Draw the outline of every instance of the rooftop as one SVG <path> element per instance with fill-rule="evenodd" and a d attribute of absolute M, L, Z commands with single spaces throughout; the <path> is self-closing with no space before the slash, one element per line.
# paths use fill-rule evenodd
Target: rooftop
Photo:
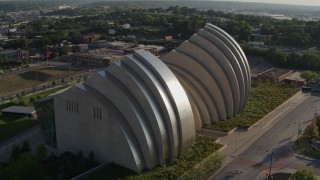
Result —
<path fill-rule="evenodd" d="M 285 78 L 286 80 L 297 81 L 305 81 L 305 79 L 300 77 L 301 73 L 300 72 L 296 72 L 294 73 L 289 76 Z"/>
<path fill-rule="evenodd" d="M 25 114 L 30 115 L 34 113 L 35 113 L 35 109 L 31 107 L 15 106 L 11 106 L 2 110 L 1 111 L 1 112 L 6 113 L 12 113 Z"/>
<path fill-rule="evenodd" d="M 116 51 L 104 48 L 102 48 L 100 49 L 90 50 L 84 53 L 79 54 L 78 56 L 93 57 L 105 59 L 118 59 L 124 57 L 124 56 L 123 52 Z"/>
<path fill-rule="evenodd" d="M 273 77 L 277 78 L 282 76 L 290 72 L 292 72 L 292 70 L 287 69 L 273 68 L 271 69 L 270 69 L 265 72 L 259 75 L 271 77 Z"/>

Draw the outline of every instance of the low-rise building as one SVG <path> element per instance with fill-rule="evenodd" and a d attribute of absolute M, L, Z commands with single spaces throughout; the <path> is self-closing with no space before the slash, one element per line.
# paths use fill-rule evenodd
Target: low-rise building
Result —
<path fill-rule="evenodd" d="M 87 50 L 88 50 L 88 44 L 77 44 L 79 45 L 74 45 L 73 48 L 73 52 L 83 52 Z"/>
<path fill-rule="evenodd" d="M 99 41 L 94 41 L 90 42 L 88 46 L 90 49 L 93 49 L 106 48 L 108 44 L 109 43 L 105 40 L 97 40 Z"/>
<path fill-rule="evenodd" d="M 103 49 L 90 50 L 84 53 L 83 53 L 76 55 L 77 64 L 82 65 L 92 66 L 96 68 L 101 67 L 106 67 L 112 63 L 113 62 L 118 61 L 125 56 L 124 55 L 122 52 L 114 51 L 108 49 L 102 48 Z"/>
<path fill-rule="evenodd" d="M 163 51 L 164 51 L 165 48 L 163 46 L 149 45 L 143 45 L 142 44 L 129 48 L 125 49 L 124 52 L 126 54 L 132 53 L 139 50 L 144 50 L 149 52 L 157 56 Z"/>
<path fill-rule="evenodd" d="M 302 74 L 299 72 L 294 72 L 294 73 L 285 78 L 285 80 L 284 80 L 286 84 L 290 84 L 296 86 L 302 86 L 306 85 L 306 80 L 300 76 Z"/>
<path fill-rule="evenodd" d="M 288 69 L 272 68 L 264 72 L 257 75 L 258 80 L 259 79 L 262 79 L 263 81 L 268 80 L 271 82 L 277 82 L 277 83 L 281 82 L 286 78 L 292 74 L 293 74 L 293 70 Z"/>
<path fill-rule="evenodd" d="M 1 113 L 8 115 L 21 116 L 25 116 L 34 118 L 35 116 L 36 118 L 36 112 L 34 108 L 32 107 L 15 106 L 11 106 L 9 107 L 2 110 L 1 109 Z"/>
<path fill-rule="evenodd" d="M 109 49 L 114 50 L 124 51 L 125 49 L 133 47 L 135 45 L 132 43 L 127 43 L 123 41 L 114 41 L 112 42 L 107 42 L 107 46 L 105 46 Z"/>
<path fill-rule="evenodd" d="M 72 37 L 72 42 L 75 44 L 87 44 L 91 42 L 95 39 L 95 35 L 76 35 Z"/>

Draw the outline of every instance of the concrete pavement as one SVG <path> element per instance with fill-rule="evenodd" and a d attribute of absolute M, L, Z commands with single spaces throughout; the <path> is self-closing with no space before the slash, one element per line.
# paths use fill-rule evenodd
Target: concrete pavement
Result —
<path fill-rule="evenodd" d="M 259 138 L 264 134 L 280 120 L 289 113 L 300 104 L 310 97 L 309 95 L 303 94 L 299 92 L 291 98 L 263 118 L 247 130 L 240 129 L 236 129 L 231 133 L 227 136 L 219 137 L 217 140 L 218 143 L 224 145 L 223 150 L 221 153 L 225 158 L 225 160 L 222 165 L 222 168 L 212 176 L 210 179 L 214 179 L 215 175 L 219 173 L 223 169 L 231 162 L 238 157 L 238 155 L 245 151 L 249 147 Z M 208 132 L 205 133 L 208 134 Z"/>

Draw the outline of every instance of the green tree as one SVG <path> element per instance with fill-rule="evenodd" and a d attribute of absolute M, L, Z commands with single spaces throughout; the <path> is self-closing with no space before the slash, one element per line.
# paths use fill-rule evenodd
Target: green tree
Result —
<path fill-rule="evenodd" d="M 22 153 L 19 159 L 15 161 L 11 161 L 6 169 L 8 174 L 8 177 L 10 177 L 10 179 L 43 179 L 44 176 L 43 171 L 44 173 L 43 168 L 39 161 L 34 157 L 28 153 Z"/>
<path fill-rule="evenodd" d="M 37 157 L 40 161 L 44 160 L 47 156 L 47 150 L 44 145 L 45 144 L 39 144 L 37 147 L 36 155 Z"/>
<path fill-rule="evenodd" d="M 305 169 L 301 169 L 303 170 L 299 170 L 294 173 L 290 178 L 292 180 L 316 180 L 316 178 L 313 173 L 312 171 Z"/>
<path fill-rule="evenodd" d="M 21 149 L 21 152 L 24 152 L 22 153 L 27 152 L 31 152 L 31 149 L 29 144 L 28 141 L 23 141 Z"/>
<path fill-rule="evenodd" d="M 30 97 L 29 100 L 29 102 L 33 103 L 35 101 L 35 97 Z"/>
<path fill-rule="evenodd" d="M 306 80 L 307 84 L 312 80 L 314 80 L 320 77 L 318 75 L 316 72 L 308 71 L 303 71 L 300 76 Z"/>
<path fill-rule="evenodd" d="M 16 160 L 18 159 L 21 151 L 19 146 L 15 145 L 14 145 L 11 152 L 11 159 Z"/>

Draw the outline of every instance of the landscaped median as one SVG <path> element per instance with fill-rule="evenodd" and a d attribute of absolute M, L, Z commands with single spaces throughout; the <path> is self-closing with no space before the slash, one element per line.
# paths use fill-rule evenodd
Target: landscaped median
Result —
<path fill-rule="evenodd" d="M 152 179 L 177 179 L 180 175 L 182 179 L 188 179 L 194 177 L 200 178 L 200 174 L 203 178 L 207 177 L 215 171 L 220 168 L 222 161 L 222 157 L 216 153 L 219 148 L 221 148 L 221 145 L 214 143 L 215 139 L 209 137 L 201 136 L 197 136 L 196 140 L 191 148 L 178 159 L 171 163 L 165 166 L 156 168 L 150 171 L 144 172 L 140 174 L 137 174 L 129 170 L 119 166 L 112 164 L 109 165 L 90 176 L 88 179 L 129 179 L 133 180 Z"/>
<path fill-rule="evenodd" d="M 295 153 L 310 157 L 316 159 L 320 159 L 320 138 L 319 134 L 320 124 L 320 116 L 318 116 L 316 120 L 313 120 L 313 121 L 310 125 L 306 127 L 303 134 L 299 137 L 298 141 L 295 142 L 292 147 Z"/>
<path fill-rule="evenodd" d="M 204 126 L 204 128 L 227 132 L 233 129 L 238 127 L 243 128 L 248 128 L 265 116 L 283 103 L 299 91 L 297 89 L 287 85 L 262 84 L 261 84 L 250 92 L 246 106 L 243 112 L 235 117 L 209 125 Z"/>

